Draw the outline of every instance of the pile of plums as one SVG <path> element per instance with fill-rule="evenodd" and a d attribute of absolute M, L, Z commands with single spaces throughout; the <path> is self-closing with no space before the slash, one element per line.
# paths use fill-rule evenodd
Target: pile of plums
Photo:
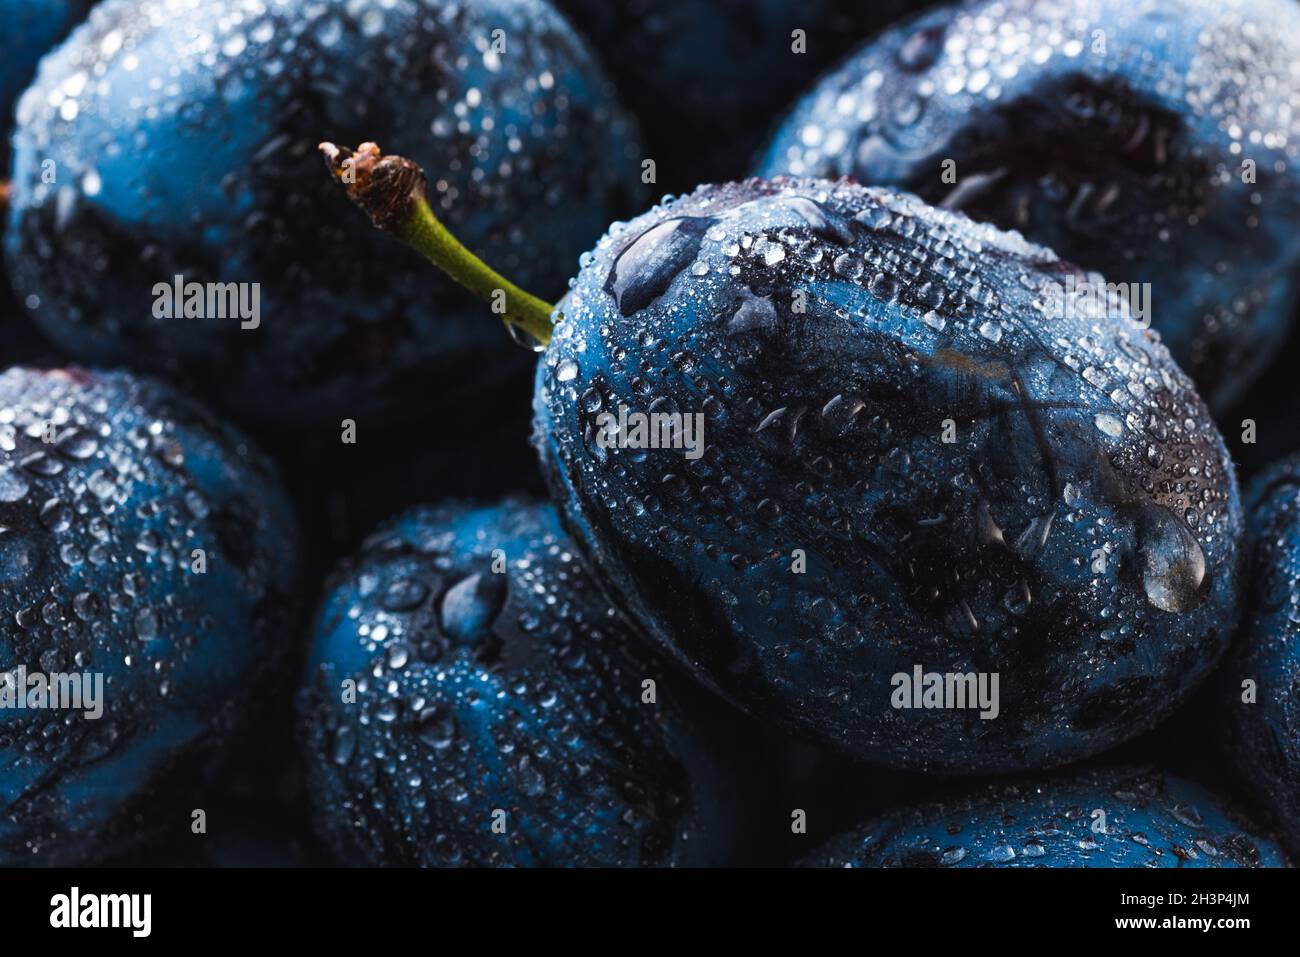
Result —
<path fill-rule="evenodd" d="M 0 651 L 0 862 L 532 866 L 1280 867 L 1300 851 L 1300 434 L 1292 336 L 1300 252 L 1300 11 L 1292 0 L 972 0 L 959 4 L 817 0 L 277 0 L 0 0 L 6 284 L 0 291 Z M 318 142 L 375 143 L 425 170 L 428 207 L 474 258 L 554 306 L 550 339 L 521 350 L 487 304 L 358 216 L 317 155 Z M 103 712 L 14 705 L 32 674 L 102 675 Z"/>

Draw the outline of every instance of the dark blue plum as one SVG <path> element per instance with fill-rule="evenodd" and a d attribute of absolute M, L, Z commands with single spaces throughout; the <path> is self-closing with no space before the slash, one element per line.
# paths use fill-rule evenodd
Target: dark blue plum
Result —
<path fill-rule="evenodd" d="M 804 861 L 805 866 L 835 867 L 1166 868 L 1249 868 L 1289 866 L 1282 848 L 1224 807 L 1220 800 L 1197 784 L 1144 768 L 1108 768 L 1081 771 L 1008 784 L 993 785 L 964 798 L 887 814 L 835 839 Z"/>
<path fill-rule="evenodd" d="M 92 5 L 91 0 L 0 0 L 0 19 L 4 32 L 3 54 L 0 58 L 0 216 L 6 206 L 10 150 L 9 137 L 15 103 L 23 90 L 34 77 L 39 59 L 55 45 L 74 25 L 82 20 Z M 38 359 L 45 346 L 28 319 L 19 316 L 20 308 L 5 277 L 0 274 L 0 367 Z"/>
<path fill-rule="evenodd" d="M 862 182 L 894 186 L 1027 236 L 1114 283 L 1150 283 L 1151 319 L 1180 365 L 1193 377 L 1213 410 L 1222 410 L 1255 378 L 1280 345 L 1292 320 L 1300 245 L 1300 113 L 1293 108 L 1300 97 L 1300 7 L 1291 0 L 1174 0 L 1156 5 L 1117 0 L 1064 0 L 1055 3 L 984 0 L 934 11 L 869 42 L 817 85 L 783 123 L 756 168 L 760 175 L 852 176 Z"/>
<path fill-rule="evenodd" d="M 874 0 L 870 3 L 817 0 L 556 0 L 556 4 L 586 34 L 615 82 L 619 94 L 645 130 L 647 155 L 656 160 L 660 190 L 687 190 L 701 183 L 743 176 L 766 131 L 799 91 L 853 46 L 893 20 L 931 4 L 934 0 Z M 802 29 L 806 43 L 802 52 L 795 52 L 793 32 Z"/>
<path fill-rule="evenodd" d="M 640 184 L 631 132 L 586 48 L 563 19 L 541 0 L 290 2 L 251 6 L 238 0 L 173 3 L 108 0 L 44 63 L 32 91 L 20 101 L 15 139 L 14 195 L 5 244 L 14 285 L 46 332 L 73 356 L 171 373 L 258 425 L 336 424 L 343 416 L 373 421 L 473 414 L 476 398 L 527 372 L 527 354 L 510 345 L 472 297 L 410 253 L 364 227 L 321 167 L 316 147 L 323 138 L 355 143 L 373 137 L 418 159 L 431 173 L 432 203 L 466 243 L 499 269 L 557 296 L 573 264 Z M 243 329 L 240 318 L 156 318 L 157 286 L 178 276 L 195 283 L 259 283 L 259 325 Z"/>
<path fill-rule="evenodd" d="M 103 674 L 101 717 L 74 710 L 0 709 L 0 864 L 68 865 L 121 854 L 165 830 L 189 831 L 189 811 L 169 803 L 202 781 L 225 742 L 237 731 L 292 638 L 296 531 L 289 505 L 266 461 L 238 434 L 168 387 L 124 373 L 13 368 L 0 376 L 0 614 L 7 623 L 0 637 L 0 658 L 14 681 L 25 674 Z"/>
<path fill-rule="evenodd" d="M 1274 465 L 1251 482 L 1246 493 L 1250 583 L 1244 602 L 1243 627 L 1222 677 L 1235 764 L 1260 803 L 1276 822 L 1293 853 L 1300 854 L 1300 456 L 1293 456 Z"/>
<path fill-rule="evenodd" d="M 747 851 L 738 838 L 750 799 L 742 789 L 741 757 L 747 747 L 738 720 L 639 643 L 632 627 L 614 611 L 576 558 L 552 507 L 511 501 L 490 508 L 455 504 L 411 511 L 374 534 L 331 583 L 320 611 L 302 704 L 310 791 L 320 830 L 342 862 L 361 865 L 482 866 L 631 866 L 735 863 Z M 503 811 L 504 833 L 493 832 L 494 811 Z M 644 701 L 645 681 L 654 681 L 654 704 Z M 347 681 L 355 682 L 354 701 L 344 700 Z"/>
<path fill-rule="evenodd" d="M 35 75 L 38 61 L 79 22 L 84 19 L 94 0 L 0 0 L 0 21 L 4 26 L 4 55 L 0 59 L 0 180 L 7 178 L 8 138 L 14 106 L 19 96 Z"/>
<path fill-rule="evenodd" d="M 1192 384 L 1149 330 L 1054 297 L 1078 270 L 1017 236 L 889 191 L 839 181 L 780 179 L 705 187 L 614 228 L 597 244 L 565 300 L 535 383 L 535 430 L 548 480 L 567 526 L 626 613 L 700 676 L 759 717 L 775 716 L 864 758 L 896 765 L 973 772 L 1062 764 L 1132 737 L 1165 716 L 1219 660 L 1236 619 L 1241 512 L 1232 463 Z M 924 672 L 999 675 L 1000 714 L 892 706 L 893 677 Z M 703 415 L 704 451 L 636 447 L 633 415 Z M 630 416 L 622 440 L 609 426 L 622 409 Z"/>

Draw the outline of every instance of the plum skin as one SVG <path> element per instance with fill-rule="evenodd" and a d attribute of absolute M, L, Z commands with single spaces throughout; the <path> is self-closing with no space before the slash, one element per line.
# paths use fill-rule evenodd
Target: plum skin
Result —
<path fill-rule="evenodd" d="M 7 178 L 9 149 L 8 135 L 14 104 L 35 73 L 39 59 L 55 46 L 66 33 L 85 16 L 93 4 L 93 0 L 0 0 L 0 22 L 5 23 L 6 35 L 5 55 L 0 62 L 0 178 Z"/>
<path fill-rule="evenodd" d="M 0 0 L 0 22 L 6 26 L 4 55 L 0 62 L 0 182 L 10 179 L 10 135 L 15 103 L 34 76 L 39 60 L 77 23 L 83 19 L 92 5 L 91 0 Z M 6 278 L 0 270 L 0 346 L 9 363 L 39 363 L 38 357 L 46 350 L 46 345 L 27 321 L 18 319 L 22 310 L 14 298 Z"/>
<path fill-rule="evenodd" d="M 935 205 L 950 206 L 1050 247 L 1061 257 L 1116 282 L 1150 283 L 1151 321 L 1215 413 L 1223 412 L 1254 381 L 1281 346 L 1293 321 L 1297 292 L 1294 277 L 1300 253 L 1300 164 L 1293 148 L 1300 124 L 1289 104 L 1300 95 L 1292 64 L 1300 57 L 1300 9 L 1288 0 L 1221 3 L 1216 0 L 1175 0 L 1157 7 L 1118 0 L 1072 0 L 1049 4 L 985 0 L 929 12 L 873 38 L 823 78 L 785 117 L 752 170 L 759 175 L 853 176 L 859 181 L 913 191 Z M 950 161 L 956 180 L 941 175 Z"/>
<path fill-rule="evenodd" d="M 320 608 L 300 706 L 309 785 L 318 829 L 341 863 L 375 866 L 603 866 L 721 865 L 745 862 L 750 846 L 742 841 L 752 758 L 740 720 L 647 647 L 631 625 L 614 611 L 574 554 L 552 507 L 518 500 L 482 506 L 459 502 L 410 510 L 377 530 L 331 580 Z M 348 678 L 356 682 L 355 703 L 343 702 L 341 689 Z M 504 835 L 491 831 L 494 810 L 506 811 Z M 655 681 L 656 702 L 644 702 L 646 679 Z"/>
<path fill-rule="evenodd" d="M 807 867 L 918 867 L 1111 868 L 1132 867 L 1193 868 L 1289 867 L 1284 849 L 1237 816 L 1202 786 L 1147 768 L 1097 768 L 993 785 L 963 797 L 889 813 L 833 839 L 801 863 Z M 1099 831 L 1095 810 L 1105 813 L 1105 829 Z"/>
<path fill-rule="evenodd" d="M 870 3 L 845 3 L 840 0 L 667 0 L 556 0 L 556 4 L 590 40 L 616 85 L 621 100 L 633 112 L 645 133 L 646 155 L 656 160 L 659 191 L 673 192 L 743 175 L 775 117 L 789 105 L 790 97 L 856 44 L 886 25 L 935 1 L 931 0 L 874 0 Z M 793 30 L 801 30 L 806 41 L 802 53 L 793 51 Z"/>
<path fill-rule="evenodd" d="M 0 404 L 6 413 L 0 436 L 4 536 L 0 612 L 11 624 L 0 638 L 3 661 L 36 672 L 103 673 L 103 715 L 93 720 L 74 712 L 0 710 L 0 764 L 6 812 L 0 823 L 0 863 L 68 866 L 125 854 L 169 828 L 189 827 L 176 801 L 204 783 L 225 745 L 247 726 L 247 717 L 291 646 L 297 599 L 297 530 L 291 507 L 268 461 L 241 435 L 163 384 L 121 372 L 13 368 L 0 375 Z M 53 421 L 58 435 L 51 446 L 43 442 L 44 423 Z M 204 550 L 205 572 L 195 572 L 194 548 Z"/>
<path fill-rule="evenodd" d="M 322 170 L 316 146 L 323 138 L 356 143 L 372 138 L 436 171 L 431 185 L 436 209 L 474 252 L 544 295 L 559 295 L 572 263 L 624 206 L 640 201 L 634 126 L 612 101 L 608 82 L 573 29 L 544 0 L 482 0 L 453 6 L 428 0 L 311 5 L 299 0 L 258 10 L 234 0 L 170 6 L 153 0 L 106 0 L 46 61 L 18 107 L 12 199 L 4 245 L 13 286 L 34 320 L 66 353 L 85 362 L 133 367 L 178 378 L 250 425 L 291 428 L 336 425 L 342 417 L 428 421 L 454 401 L 464 410 L 506 383 L 528 379 L 528 358 L 483 317 L 481 304 L 414 254 L 368 228 Z M 197 283 L 260 283 L 260 325 L 246 330 L 237 318 L 155 318 L 155 286 L 178 275 Z M 504 31 L 506 54 L 492 50 L 493 30 Z"/>
<path fill-rule="evenodd" d="M 1040 246 L 901 195 L 844 182 L 780 179 L 705 187 L 613 229 L 585 259 L 534 382 L 535 442 L 566 526 L 621 608 L 699 676 L 761 719 L 777 719 L 861 758 L 894 765 L 963 773 L 1048 766 L 1098 752 L 1152 726 L 1215 666 L 1236 620 L 1241 512 L 1231 459 L 1193 387 L 1152 334 L 1124 321 L 1046 318 L 1041 290 L 1074 270 Z M 894 710 L 889 677 L 920 664 L 927 671 L 1000 673 L 1001 715 L 984 721 L 973 711 Z M 677 450 L 600 448 L 597 417 L 618 408 L 704 413 L 707 450 L 696 462 Z M 796 548 L 806 557 L 806 574 L 793 573 Z M 945 419 L 952 420 L 957 441 L 942 442 Z"/>
<path fill-rule="evenodd" d="M 1270 813 L 1292 854 L 1300 854 L 1300 614 L 1296 611 L 1300 596 L 1300 456 L 1293 455 L 1277 463 L 1252 480 L 1246 490 L 1249 585 L 1245 595 L 1242 627 L 1224 671 L 1222 685 L 1233 761 L 1258 802 Z M 1255 701 L 1245 703 L 1243 681 L 1254 682 Z"/>

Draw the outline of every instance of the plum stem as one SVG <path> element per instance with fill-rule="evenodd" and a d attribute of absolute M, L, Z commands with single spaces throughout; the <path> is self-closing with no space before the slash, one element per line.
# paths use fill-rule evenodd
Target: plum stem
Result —
<path fill-rule="evenodd" d="M 364 143 L 355 150 L 324 142 L 319 146 L 330 172 L 356 204 L 369 215 L 374 225 L 413 248 L 445 273 L 500 312 L 508 329 L 521 332 L 542 347 L 552 338 L 554 306 L 509 282 L 463 245 L 439 220 L 428 203 L 426 175 L 418 165 L 404 157 L 382 154 L 376 143 Z"/>
<path fill-rule="evenodd" d="M 0 179 L 0 218 L 2 218 L 7 214 L 11 192 L 11 181 L 6 179 Z"/>

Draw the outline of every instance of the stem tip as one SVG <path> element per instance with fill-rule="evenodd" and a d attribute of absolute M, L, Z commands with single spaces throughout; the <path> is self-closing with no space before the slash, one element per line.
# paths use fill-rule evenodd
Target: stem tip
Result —
<path fill-rule="evenodd" d="M 380 230 L 391 234 L 414 249 L 471 292 L 492 305 L 516 338 L 540 349 L 551 338 L 553 305 L 513 285 L 462 244 L 438 219 L 428 204 L 426 175 L 417 164 L 401 156 L 384 155 L 374 142 L 364 143 L 355 150 L 325 142 L 318 145 L 331 175 Z"/>
<path fill-rule="evenodd" d="M 343 186 L 348 197 L 367 214 L 378 229 L 397 234 L 410 219 L 417 203 L 426 198 L 426 179 L 418 164 L 399 156 L 385 156 L 374 142 L 363 143 L 355 150 L 324 141 L 319 146 L 327 167 L 336 181 Z"/>

